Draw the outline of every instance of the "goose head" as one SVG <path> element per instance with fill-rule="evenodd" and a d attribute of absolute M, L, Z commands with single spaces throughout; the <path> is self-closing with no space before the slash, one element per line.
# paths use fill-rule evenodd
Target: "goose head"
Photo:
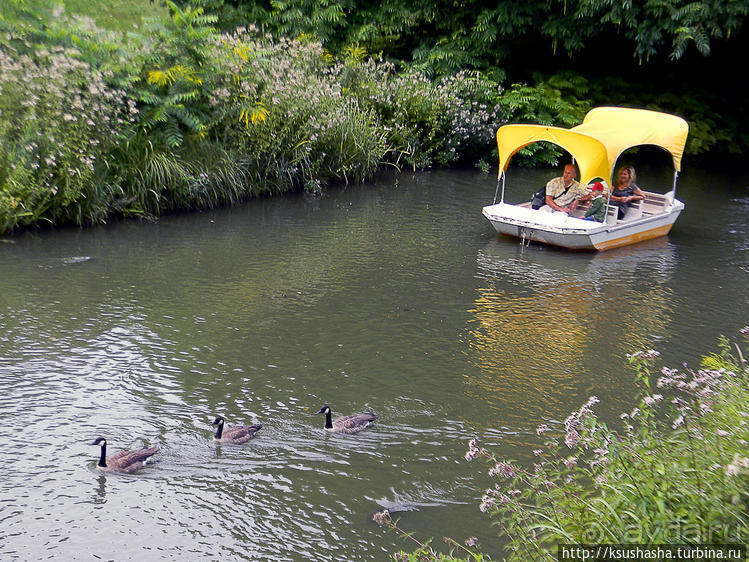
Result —
<path fill-rule="evenodd" d="M 218 415 L 212 423 L 212 425 L 223 425 L 225 421 L 223 417 Z"/>
<path fill-rule="evenodd" d="M 98 462 L 97 467 L 101 469 L 106 469 L 107 465 L 106 460 L 106 448 L 107 442 L 104 437 L 99 437 L 89 444 L 95 446 L 100 446 L 100 457 Z"/>
<path fill-rule="evenodd" d="M 329 406 L 327 405 L 323 406 L 316 414 L 325 414 L 327 415 L 331 413 L 331 410 Z"/>

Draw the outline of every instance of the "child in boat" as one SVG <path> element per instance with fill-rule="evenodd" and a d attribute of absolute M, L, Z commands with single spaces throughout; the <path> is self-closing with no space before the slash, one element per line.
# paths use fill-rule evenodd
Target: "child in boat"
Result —
<path fill-rule="evenodd" d="M 601 182 L 596 182 L 587 188 L 591 191 L 592 199 L 591 205 L 584 215 L 584 220 L 603 222 L 605 219 L 606 210 L 603 198 L 603 186 Z"/>

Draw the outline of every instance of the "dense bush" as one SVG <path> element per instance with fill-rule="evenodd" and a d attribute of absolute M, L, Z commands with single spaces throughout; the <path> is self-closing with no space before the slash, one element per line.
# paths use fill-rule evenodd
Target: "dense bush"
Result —
<path fill-rule="evenodd" d="M 722 338 L 719 352 L 704 358 L 700 370 L 662 368 L 659 374 L 652 371 L 658 352 L 636 353 L 630 357 L 641 393 L 637 407 L 621 415 L 621 430 L 607 425 L 593 413 L 598 399 L 594 396 L 565 420 L 563 427 L 538 426 L 537 433 L 546 443 L 534 452 L 538 460 L 532 467 L 498 458 L 471 439 L 466 460 L 485 459 L 495 483 L 483 492 L 479 509 L 489 515 L 505 541 L 507 561 L 556 560 L 558 543 L 608 544 L 745 544 L 749 538 L 749 411 L 749 371 L 740 348 Z M 416 553 L 395 555 L 410 560 L 455 559 L 437 553 L 428 545 L 422 545 Z M 456 555 L 480 560 L 480 553 L 451 541 Z M 399 530 L 386 513 L 377 514 L 379 522 Z"/>
<path fill-rule="evenodd" d="M 710 53 L 711 42 L 737 35 L 749 10 L 747 3 L 733 0 L 714 0 L 710 3 L 673 0 L 662 2 L 612 2 L 608 0 L 572 0 L 550 2 L 545 0 L 523 2 L 479 0 L 458 3 L 451 0 L 391 0 L 385 1 L 321 0 L 196 0 L 213 13 L 221 14 L 224 24 L 233 27 L 244 21 L 254 21 L 273 33 L 291 37 L 309 33 L 335 51 L 351 43 L 361 43 L 372 51 L 384 50 L 388 57 L 425 62 L 441 73 L 452 73 L 460 69 L 479 68 L 503 62 L 509 56 L 518 56 L 528 48 L 529 38 L 572 54 L 588 48 L 596 48 L 596 40 L 610 35 L 626 43 L 629 55 L 644 60 L 667 56 L 672 59 L 679 59 L 691 45 L 704 56 Z"/>

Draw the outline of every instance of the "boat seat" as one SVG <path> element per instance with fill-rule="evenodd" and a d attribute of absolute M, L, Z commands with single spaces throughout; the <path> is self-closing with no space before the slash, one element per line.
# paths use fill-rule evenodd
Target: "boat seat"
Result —
<path fill-rule="evenodd" d="M 641 218 L 643 214 L 644 200 L 636 200 L 630 202 L 626 212 L 625 219 L 630 220 Z"/>
<path fill-rule="evenodd" d="M 618 218 L 618 207 L 615 205 L 606 205 L 606 224 L 611 225 L 616 225 Z"/>
<path fill-rule="evenodd" d="M 669 199 L 666 195 L 645 191 L 644 190 L 645 198 L 642 204 L 642 215 L 646 216 L 660 213 L 664 211 L 670 203 Z"/>

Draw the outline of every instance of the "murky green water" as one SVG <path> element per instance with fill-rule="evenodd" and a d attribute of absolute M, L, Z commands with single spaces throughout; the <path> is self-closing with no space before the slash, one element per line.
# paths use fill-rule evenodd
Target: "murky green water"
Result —
<path fill-rule="evenodd" d="M 733 336 L 747 321 L 749 180 L 685 172 L 678 191 L 687 206 L 669 238 L 599 254 L 575 254 L 539 247 L 522 248 L 515 240 L 498 238 L 479 210 L 493 198 L 494 180 L 471 171 L 388 176 L 375 185 L 332 190 L 321 199 L 304 196 L 256 201 L 241 208 L 165 218 L 156 223 L 127 222 L 94 229 L 27 233 L 0 244 L 0 437 L 3 448 L 0 488 L 0 555 L 1 559 L 294 560 L 380 560 L 406 544 L 370 521 L 381 507 L 400 509 L 400 526 L 424 538 L 479 536 L 486 551 L 496 554 L 499 542 L 477 502 L 489 480 L 479 464 L 464 461 L 467 439 L 475 436 L 505 455 L 527 461 L 538 443 L 534 428 L 541 423 L 556 425 L 593 393 L 601 399 L 599 411 L 612 418 L 634 403 L 634 386 L 624 355 L 643 348 L 659 348 L 667 364 L 694 363 L 724 334 Z M 110 452 L 145 444 L 160 446 L 159 462 L 134 476 L 100 474 L 94 469 L 97 449 L 86 444 L 101 434 L 109 439 Z M 371 409 L 381 416 L 376 428 L 354 436 L 327 435 L 316 411 L 327 402 L 338 415 Z M 259 438 L 241 447 L 212 443 L 210 422 L 220 413 L 231 423 L 263 423 Z M 552 171 L 515 171 L 516 193 L 530 194 Z"/>

